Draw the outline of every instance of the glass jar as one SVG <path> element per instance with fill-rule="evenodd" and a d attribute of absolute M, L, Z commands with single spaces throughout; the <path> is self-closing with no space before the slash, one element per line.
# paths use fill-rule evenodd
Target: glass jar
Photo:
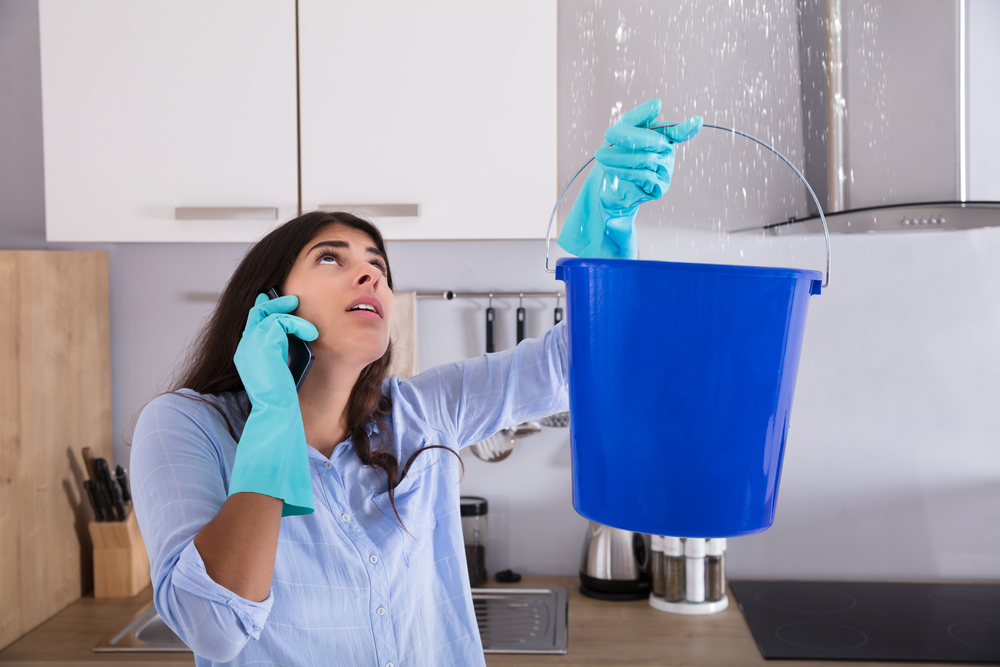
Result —
<path fill-rule="evenodd" d="M 487 583 L 488 576 L 486 566 L 486 552 L 488 503 L 485 498 L 469 496 L 461 496 L 460 513 L 470 582 L 471 586 L 481 586 Z"/>
<path fill-rule="evenodd" d="M 725 564 L 725 554 L 727 543 L 726 538 L 715 538 L 707 540 L 706 553 L 706 601 L 713 601 L 720 600 L 726 593 Z"/>
<path fill-rule="evenodd" d="M 663 597 L 665 593 L 665 582 L 664 555 L 663 551 L 664 537 L 656 535 L 651 535 L 651 560 L 650 564 L 651 568 L 652 588 L 653 594 Z"/>
<path fill-rule="evenodd" d="M 685 585 L 684 578 L 684 553 L 682 540 L 678 537 L 666 536 L 664 540 L 664 597 L 666 601 L 675 602 L 680 602 L 684 600 Z"/>

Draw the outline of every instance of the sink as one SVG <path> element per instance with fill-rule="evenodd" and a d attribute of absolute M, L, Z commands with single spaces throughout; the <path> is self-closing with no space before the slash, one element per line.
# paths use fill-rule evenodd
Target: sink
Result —
<path fill-rule="evenodd" d="M 190 652 L 190 650 L 159 616 L 152 601 L 138 612 L 134 618 L 124 628 L 105 638 L 93 648 L 93 652 Z"/>
<path fill-rule="evenodd" d="M 485 653 L 565 654 L 567 650 L 567 627 L 568 593 L 566 588 L 479 588 L 472 591 L 473 602 L 483 646 Z"/>
<path fill-rule="evenodd" d="M 532 653 L 565 654 L 567 650 L 567 619 L 568 593 L 566 588 L 481 588 L 472 590 L 473 602 L 485 653 Z M 93 652 L 190 652 L 190 650 L 159 616 L 151 601 L 124 627 L 105 638 L 93 648 Z"/>

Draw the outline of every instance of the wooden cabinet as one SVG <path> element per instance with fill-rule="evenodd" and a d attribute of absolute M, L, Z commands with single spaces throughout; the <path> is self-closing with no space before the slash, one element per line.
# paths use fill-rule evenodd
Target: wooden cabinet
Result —
<path fill-rule="evenodd" d="M 296 65 L 294 0 L 87 0 L 40 0 L 46 213 L 48 241 L 250 241 L 297 211 Z"/>
<path fill-rule="evenodd" d="M 49 241 L 252 241 L 286 218 L 329 204 L 372 214 L 389 239 L 541 238 L 557 189 L 557 0 L 518 0 L 506 3 L 470 3 L 459 0 L 360 3 L 295 0 L 90 0 L 40 0 L 47 224 Z M 413 204 L 396 218 L 368 205 Z"/>
<path fill-rule="evenodd" d="M 419 216 L 376 216 L 383 233 L 390 239 L 482 239 L 541 238 L 557 193 L 557 8 L 555 0 L 519 0 L 497 3 L 438 0 L 431 2 L 329 2 L 325 0 L 299 0 L 303 209 L 308 210 L 331 204 L 418 204 Z"/>
<path fill-rule="evenodd" d="M 97 458 L 112 459 L 112 437 L 107 253 L 100 252 L 0 251 L 0 398 L 0 649 L 79 598 L 92 585 L 91 544 L 86 525 L 91 513 L 82 486 L 86 474 L 80 451 L 89 445 Z"/>

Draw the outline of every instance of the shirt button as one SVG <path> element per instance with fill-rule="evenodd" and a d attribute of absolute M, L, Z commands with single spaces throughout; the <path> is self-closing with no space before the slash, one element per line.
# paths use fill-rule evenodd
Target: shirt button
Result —
<path fill-rule="evenodd" d="M 347 513 L 343 513 L 341 517 L 344 522 L 350 521 L 350 517 Z"/>
<path fill-rule="evenodd" d="M 332 468 L 332 463 L 330 463 L 329 461 L 325 463 L 325 468 L 328 470 Z"/>
<path fill-rule="evenodd" d="M 375 555 L 371 555 L 369 559 L 371 563 L 375 564 L 376 563 L 378 562 L 378 557 Z"/>
<path fill-rule="evenodd" d="M 385 615 L 386 611 L 387 610 L 383 607 L 379 607 L 376 611 L 376 613 L 380 616 L 381 616 Z"/>
<path fill-rule="evenodd" d="M 386 667 L 394 667 L 394 664 L 391 662 L 390 662 L 386 664 Z"/>

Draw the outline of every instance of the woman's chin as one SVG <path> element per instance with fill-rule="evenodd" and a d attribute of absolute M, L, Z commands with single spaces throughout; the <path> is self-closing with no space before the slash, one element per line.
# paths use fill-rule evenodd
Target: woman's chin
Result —
<path fill-rule="evenodd" d="M 319 338 L 312 344 L 317 363 L 323 363 L 326 359 L 338 364 L 344 364 L 363 368 L 382 358 L 389 344 L 373 344 L 372 336 L 369 334 L 365 336 L 349 337 L 334 341 L 328 346 Z"/>

